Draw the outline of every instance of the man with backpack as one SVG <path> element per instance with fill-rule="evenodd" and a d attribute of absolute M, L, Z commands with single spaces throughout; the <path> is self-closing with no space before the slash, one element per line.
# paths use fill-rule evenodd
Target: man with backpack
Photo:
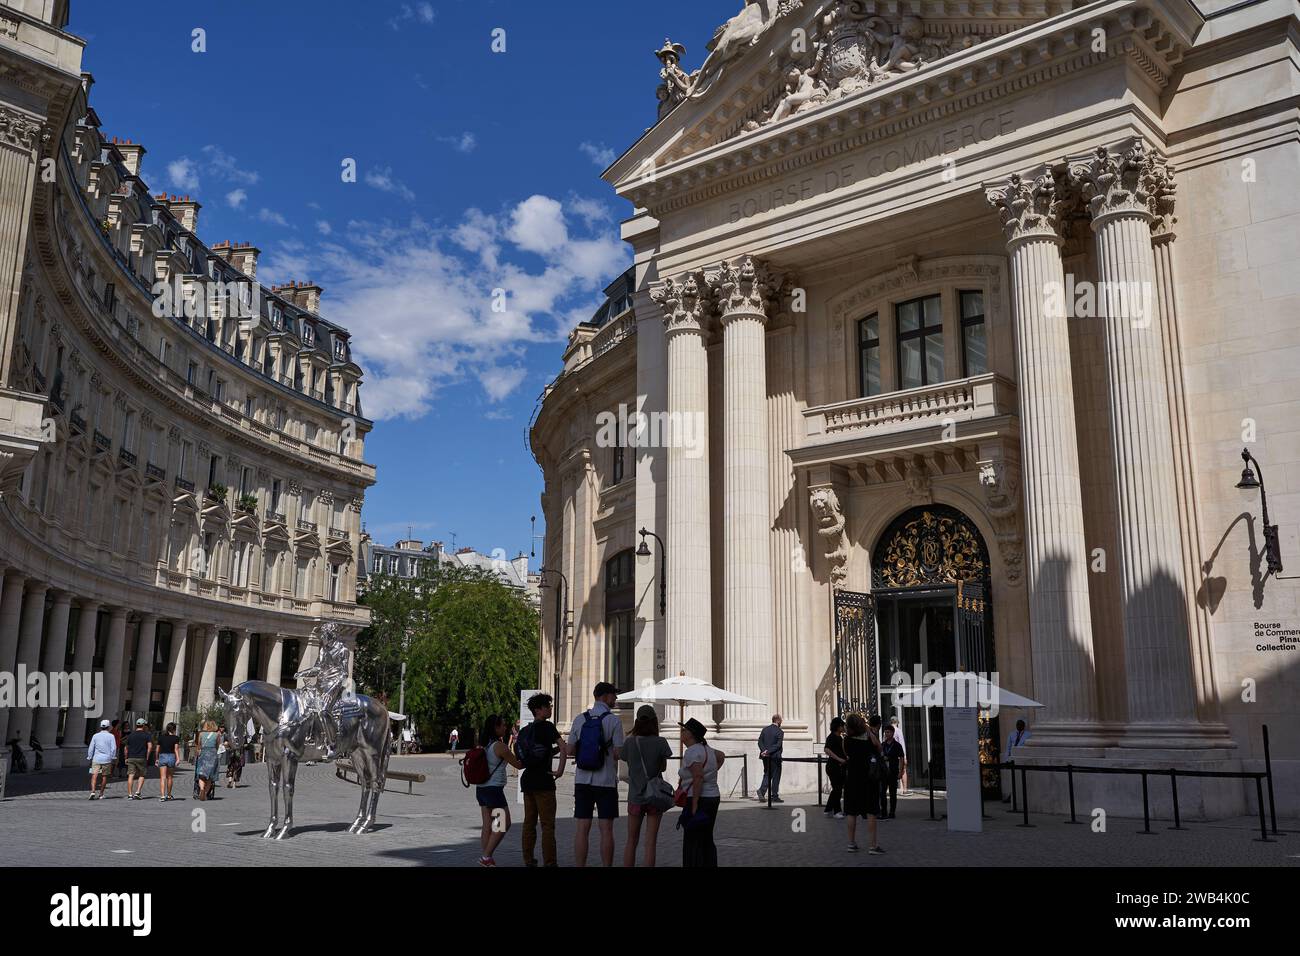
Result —
<path fill-rule="evenodd" d="M 524 819 L 522 837 L 522 847 L 525 866 L 536 867 L 535 849 L 538 823 L 541 823 L 543 864 L 547 867 L 558 866 L 555 833 L 556 807 L 556 780 L 563 775 L 566 763 L 558 729 L 551 723 L 552 697 L 541 692 L 529 698 L 527 704 L 534 720 L 519 730 L 516 742 L 516 755 L 525 766 L 519 781 L 524 803 Z M 553 758 L 558 754 L 560 758 L 559 769 L 552 770 Z"/>
<path fill-rule="evenodd" d="M 617 786 L 617 763 L 624 741 L 622 721 L 612 710 L 619 692 L 612 684 L 600 681 L 593 690 L 594 704 L 590 709 L 575 718 L 566 745 L 566 754 L 575 759 L 575 866 L 585 867 L 593 815 L 599 818 L 602 865 L 612 867 L 614 859 L 614 822 L 619 816 L 619 798 Z"/>

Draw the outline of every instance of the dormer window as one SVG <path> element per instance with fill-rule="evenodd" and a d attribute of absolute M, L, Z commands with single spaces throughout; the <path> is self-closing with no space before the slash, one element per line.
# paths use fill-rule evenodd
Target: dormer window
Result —
<path fill-rule="evenodd" d="M 277 306 L 271 306 L 271 321 L 273 328 L 278 329 L 283 328 L 283 314 L 281 309 Z"/>
<path fill-rule="evenodd" d="M 306 346 L 310 347 L 314 345 L 314 330 L 311 326 L 304 323 L 303 332 L 303 341 Z"/>

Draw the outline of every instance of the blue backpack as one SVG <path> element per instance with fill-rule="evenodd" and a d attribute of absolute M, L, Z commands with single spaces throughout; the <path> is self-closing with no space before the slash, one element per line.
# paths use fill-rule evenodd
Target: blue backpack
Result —
<path fill-rule="evenodd" d="M 609 746 L 609 743 L 605 741 L 603 731 L 603 715 L 597 716 L 588 711 L 584 715 L 584 722 L 580 732 L 577 750 L 576 764 L 579 769 L 587 771 L 597 771 L 603 768 Z"/>

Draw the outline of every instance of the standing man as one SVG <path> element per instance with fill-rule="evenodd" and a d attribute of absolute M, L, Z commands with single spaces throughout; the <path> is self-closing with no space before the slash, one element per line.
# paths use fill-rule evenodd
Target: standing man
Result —
<path fill-rule="evenodd" d="M 556 780 L 563 775 L 566 762 L 561 748 L 559 731 L 550 720 L 552 713 L 552 697 L 541 692 L 529 698 L 527 704 L 534 721 L 519 731 L 515 753 L 525 765 L 519 781 L 524 803 L 524 819 L 522 835 L 522 847 L 525 865 L 532 868 L 538 866 L 535 854 L 538 823 L 541 827 L 543 864 L 547 867 L 558 866 L 555 835 L 556 803 Z M 560 755 L 559 769 L 553 769 L 553 758 Z"/>
<path fill-rule="evenodd" d="M 1014 760 L 1018 749 L 1030 739 L 1031 735 L 1028 730 L 1024 719 L 1018 719 L 1015 725 L 1015 730 L 1009 734 L 1006 748 L 1003 758 L 1003 762 L 1009 762 Z M 1011 802 L 1011 788 L 1008 784 L 1008 775 L 1013 775 L 1014 771 L 1002 770 L 1003 803 Z M 1014 786 L 1013 777 L 1011 786 Z"/>
<path fill-rule="evenodd" d="M 594 704 L 590 709 L 575 718 L 566 743 L 565 755 L 575 758 L 575 866 L 586 867 L 593 815 L 599 818 L 602 866 L 612 867 L 614 859 L 614 821 L 619 817 L 619 798 L 617 786 L 617 763 L 624 741 L 622 722 L 612 710 L 619 692 L 611 683 L 599 682 L 593 690 Z"/>
<path fill-rule="evenodd" d="M 779 796 L 779 787 L 781 774 L 783 738 L 784 733 L 781 727 L 783 719 L 779 713 L 772 716 L 772 723 L 763 729 L 758 740 L 758 746 L 764 769 L 764 775 L 756 798 L 762 803 L 770 787 L 772 803 L 784 803 Z"/>
<path fill-rule="evenodd" d="M 450 752 L 454 754 L 457 750 L 459 738 L 459 729 L 454 727 L 449 736 L 449 740 Z"/>
<path fill-rule="evenodd" d="M 91 764 L 91 785 L 90 800 L 103 799 L 109 776 L 112 772 L 117 753 L 117 744 L 115 736 L 110 729 L 111 725 L 109 720 L 101 720 L 99 732 L 92 737 L 88 746 L 87 757 Z"/>
<path fill-rule="evenodd" d="M 888 775 L 882 782 L 880 819 L 895 819 L 898 799 L 898 786 L 905 757 L 905 751 L 897 739 L 895 730 L 891 723 L 883 728 L 882 752 L 888 767 Z"/>
<path fill-rule="evenodd" d="M 152 744 L 152 735 L 149 731 L 147 720 L 139 717 L 135 723 L 135 729 L 127 738 L 125 744 L 127 771 L 128 799 L 135 800 L 141 799 L 146 776 L 148 752 Z"/>

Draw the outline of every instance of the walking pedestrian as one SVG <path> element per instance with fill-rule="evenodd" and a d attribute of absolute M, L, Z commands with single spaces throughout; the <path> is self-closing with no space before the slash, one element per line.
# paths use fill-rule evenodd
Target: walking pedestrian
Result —
<path fill-rule="evenodd" d="M 511 827 L 509 805 L 504 793 L 508 765 L 522 770 L 523 765 L 507 747 L 508 726 L 506 720 L 495 713 L 485 720 L 480 743 L 485 750 L 489 775 L 487 783 L 477 786 L 476 797 L 481 810 L 481 849 L 480 866 L 495 867 L 494 853 Z"/>
<path fill-rule="evenodd" d="M 226 777 L 226 788 L 234 788 L 241 780 L 244 763 L 244 756 L 241 748 L 237 747 L 227 732 L 224 738 L 223 744 L 227 754 Z"/>
<path fill-rule="evenodd" d="M 669 743 L 660 733 L 657 714 L 653 706 L 643 704 L 637 711 L 635 722 L 620 754 L 628 769 L 628 827 L 623 866 L 634 867 L 637 849 L 644 829 L 644 866 L 653 868 L 656 864 L 657 838 L 663 815 L 673 804 L 673 788 L 662 779 L 672 752 Z"/>
<path fill-rule="evenodd" d="M 176 768 L 180 758 L 180 739 L 177 735 L 177 725 L 173 722 L 166 725 L 156 744 L 156 762 L 159 769 L 160 781 L 160 803 L 174 800 L 172 793 Z"/>
<path fill-rule="evenodd" d="M 758 746 L 764 769 L 763 777 L 756 797 L 761 803 L 770 789 L 772 803 L 784 803 L 779 794 L 779 789 L 782 766 L 782 752 L 784 732 L 781 727 L 784 718 L 779 714 L 774 714 L 769 725 L 759 735 Z"/>
<path fill-rule="evenodd" d="M 209 799 L 212 793 L 217 773 L 219 736 L 216 723 L 210 719 L 203 723 L 202 730 L 196 734 L 196 743 L 198 750 L 194 763 L 195 783 L 195 794 L 198 800 L 205 801 Z"/>
<path fill-rule="evenodd" d="M 127 737 L 124 746 L 126 753 L 128 793 L 126 797 L 130 800 L 141 800 L 146 776 L 148 755 L 153 741 L 146 718 L 137 718 L 134 731 Z"/>
<path fill-rule="evenodd" d="M 107 720 L 101 720 L 99 732 L 92 736 L 87 749 L 87 758 L 91 764 L 90 800 L 103 799 L 108 779 L 112 772 L 118 751 L 117 740 L 111 730 L 111 723 Z"/>
<path fill-rule="evenodd" d="M 114 737 L 116 749 L 115 753 L 117 754 L 110 769 L 110 780 L 116 775 L 119 767 L 124 766 L 125 751 L 122 746 L 123 741 L 121 727 L 121 721 L 118 719 L 112 719 L 110 726 L 110 731 Z"/>
<path fill-rule="evenodd" d="M 614 856 L 614 821 L 619 817 L 619 798 L 617 786 L 617 764 L 624 741 L 622 722 L 612 711 L 619 691 L 611 684 L 602 680 L 593 689 L 594 702 L 591 708 L 575 718 L 566 742 L 566 753 L 575 759 L 575 866 L 586 867 L 593 817 L 598 817 L 602 866 L 612 867 Z"/>
<path fill-rule="evenodd" d="M 858 852 L 860 848 L 856 841 L 857 819 L 864 816 L 868 821 L 869 853 L 876 856 L 884 852 L 878 843 L 877 820 L 880 813 L 881 776 L 885 771 L 877 730 L 880 725 L 880 717 L 872 716 L 872 726 L 861 715 L 854 713 L 847 718 L 845 750 L 848 759 L 844 803 L 850 852 Z"/>
<path fill-rule="evenodd" d="M 835 819 L 844 819 L 842 800 L 847 760 L 844 750 L 844 734 L 845 722 L 841 717 L 834 717 L 831 722 L 829 734 L 826 739 L 823 752 L 828 759 L 827 767 L 831 788 L 824 812 L 829 817 L 833 815 Z"/>
<path fill-rule="evenodd" d="M 457 750 L 460 735 L 458 728 L 453 728 L 450 733 L 449 738 L 449 742 L 450 752 L 454 754 Z"/>
<path fill-rule="evenodd" d="M 679 774 L 680 782 L 676 797 L 684 808 L 677 826 L 684 829 L 683 844 L 683 867 L 718 867 L 718 860 L 714 834 L 721 798 L 717 780 L 717 772 L 726 759 L 724 754 L 708 746 L 705 726 L 694 717 L 682 724 L 681 741 L 684 749 Z"/>
<path fill-rule="evenodd" d="M 898 787 L 906 754 L 902 746 L 897 740 L 894 727 L 890 724 L 883 729 L 882 752 L 888 768 L 888 774 L 883 782 L 881 794 L 881 819 L 895 819 L 898 799 Z"/>
<path fill-rule="evenodd" d="M 564 773 L 566 762 L 560 742 L 560 733 L 551 720 L 553 700 L 550 695 L 539 693 L 530 697 L 527 704 L 534 720 L 519 731 L 516 754 L 524 765 L 519 781 L 524 803 L 524 818 L 522 834 L 522 848 L 525 865 L 532 868 L 538 865 L 535 853 L 538 825 L 541 829 L 543 865 L 547 867 L 558 867 L 555 832 L 557 805 L 556 782 Z M 557 754 L 560 758 L 559 769 L 553 769 L 553 761 Z"/>

